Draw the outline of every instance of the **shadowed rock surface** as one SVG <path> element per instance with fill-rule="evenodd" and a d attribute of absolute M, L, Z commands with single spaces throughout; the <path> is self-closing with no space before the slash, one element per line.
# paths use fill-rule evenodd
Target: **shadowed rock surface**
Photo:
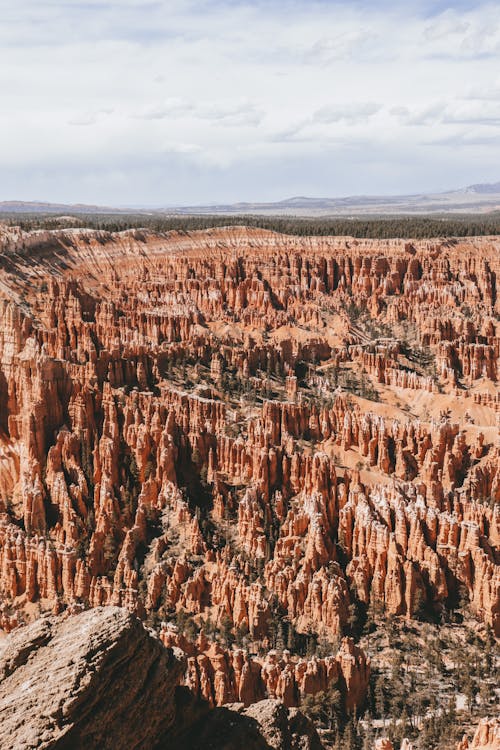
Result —
<path fill-rule="evenodd" d="M 11 634 L 0 646 L 0 746 L 3 750 L 31 748 L 88 748 L 146 750 L 165 731 L 171 728 L 175 720 L 175 687 L 182 671 L 182 663 L 156 639 L 150 636 L 137 618 L 122 608 L 98 608 L 63 620 L 56 617 L 39 620 Z"/>
<path fill-rule="evenodd" d="M 231 704 L 226 707 L 215 708 L 175 739 L 180 750 L 237 750 L 241 748 L 253 750 L 322 750 L 323 746 L 312 723 L 297 709 L 288 709 L 278 700 L 266 699 L 244 709 L 242 704 Z"/>

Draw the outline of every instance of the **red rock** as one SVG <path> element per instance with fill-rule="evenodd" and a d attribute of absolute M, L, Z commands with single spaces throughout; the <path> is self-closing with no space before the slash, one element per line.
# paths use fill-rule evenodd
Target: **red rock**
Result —
<path fill-rule="evenodd" d="M 8 630 L 37 603 L 44 609 L 118 604 L 154 621 L 187 612 L 198 624 L 240 628 L 269 649 L 274 622 L 333 642 L 347 631 L 350 607 L 356 598 L 388 614 L 412 619 L 424 607 L 450 606 L 463 586 L 476 616 L 500 633 L 499 515 L 493 508 L 500 499 L 500 447 L 498 442 L 499 302 L 494 280 L 500 278 L 497 242 L 488 237 L 446 242 L 414 242 L 410 253 L 403 242 L 289 237 L 241 227 L 196 233 L 138 236 L 133 231 L 113 235 L 83 231 L 33 234 L 1 229 L 0 319 L 0 624 Z M 338 678 L 350 710 L 363 700 L 369 668 L 352 643 L 345 641 L 335 659 L 299 662 L 293 654 L 260 660 L 241 653 L 211 651 L 208 645 L 189 654 L 189 680 L 212 702 L 280 697 L 288 704 Z"/>
<path fill-rule="evenodd" d="M 457 750 L 496 750 L 500 745 L 500 720 L 497 718 L 484 718 L 479 721 L 477 728 L 471 741 L 468 740 L 466 735 L 457 746 Z"/>

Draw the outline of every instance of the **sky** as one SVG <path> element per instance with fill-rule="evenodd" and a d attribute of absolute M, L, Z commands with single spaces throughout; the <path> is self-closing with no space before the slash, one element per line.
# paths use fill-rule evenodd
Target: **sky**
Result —
<path fill-rule="evenodd" d="M 451 2 L 423 0 L 246 0 L 0 0 L 0 200 L 40 200 L 111 205 L 171 206 L 243 201 L 274 201 L 298 195 L 318 197 L 401 194 L 459 188 L 472 183 L 500 181 L 500 17 L 498 2 Z"/>

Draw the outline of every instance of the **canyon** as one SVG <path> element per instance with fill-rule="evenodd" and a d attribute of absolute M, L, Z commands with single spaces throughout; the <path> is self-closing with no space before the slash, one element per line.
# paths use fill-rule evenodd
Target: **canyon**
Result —
<path fill-rule="evenodd" d="M 358 626 L 368 619 L 409 623 L 425 618 L 444 622 L 466 607 L 479 626 L 500 637 L 500 296 L 500 241 L 497 237 L 415 241 L 289 236 L 241 226 L 186 232 L 72 230 L 32 231 L 0 226 L 0 627 L 12 636 L 52 615 L 70 624 L 91 608 L 127 611 L 153 629 L 169 653 L 183 653 L 174 680 L 211 709 L 238 704 L 242 720 L 264 700 L 294 712 L 308 697 L 337 688 L 345 715 L 364 710 L 372 666 L 357 637 Z"/>

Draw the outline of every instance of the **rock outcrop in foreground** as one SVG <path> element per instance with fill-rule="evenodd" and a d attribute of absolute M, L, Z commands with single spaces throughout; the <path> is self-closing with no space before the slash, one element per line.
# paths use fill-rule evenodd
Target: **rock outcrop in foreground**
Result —
<path fill-rule="evenodd" d="M 109 607 L 96 609 L 68 618 L 55 617 L 40 619 L 8 636 L 0 645 L 0 747 L 4 750 L 27 750 L 31 748 L 62 750 L 143 750 L 175 748 L 189 750 L 196 748 L 238 750 L 241 744 L 253 750 L 279 749 L 302 750 L 321 750 L 322 746 L 311 723 L 297 709 L 290 712 L 278 701 L 263 701 L 246 710 L 242 706 L 209 712 L 207 706 L 191 704 L 185 695 L 177 696 L 177 686 L 184 666 L 181 658 L 146 631 L 138 619 L 123 609 Z"/>
<path fill-rule="evenodd" d="M 182 672 L 183 664 L 156 639 L 150 636 L 136 617 L 122 609 L 112 607 L 96 609 L 65 619 L 55 617 L 41 619 L 13 633 L 0 644 L 0 748 L 106 748 L 151 748 L 162 734 L 173 729 L 176 717 L 175 689 Z"/>

